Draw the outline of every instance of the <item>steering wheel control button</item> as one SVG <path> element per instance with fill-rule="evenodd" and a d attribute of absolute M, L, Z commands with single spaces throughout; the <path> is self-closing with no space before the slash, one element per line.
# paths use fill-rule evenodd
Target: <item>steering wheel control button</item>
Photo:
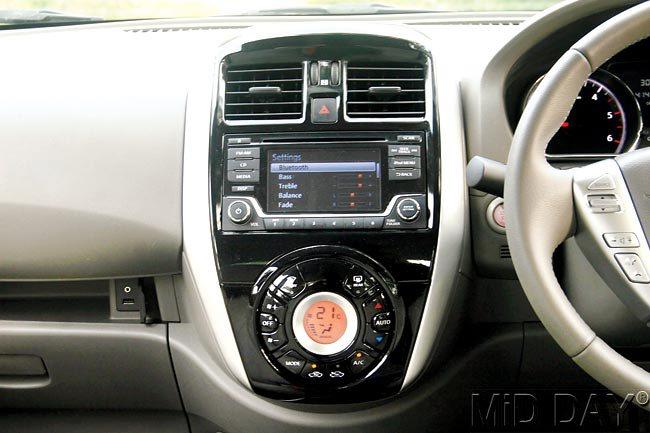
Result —
<path fill-rule="evenodd" d="M 420 214 L 421 211 L 419 203 L 415 200 L 411 198 L 404 198 L 399 201 L 397 205 L 397 212 L 399 216 L 403 221 L 410 222 L 416 220 Z"/>
<path fill-rule="evenodd" d="M 635 233 L 607 233 L 602 236 L 609 248 L 637 248 L 640 246 L 639 241 Z"/>
<path fill-rule="evenodd" d="M 279 324 L 278 318 L 274 315 L 265 313 L 261 313 L 259 317 L 259 321 L 260 331 L 263 333 L 271 333 L 275 332 L 278 328 Z"/>
<path fill-rule="evenodd" d="M 283 327 L 281 325 L 277 331 L 271 334 L 262 334 L 263 341 L 267 349 L 272 352 L 282 347 L 287 343 L 287 339 L 286 334 Z"/>
<path fill-rule="evenodd" d="M 374 359 L 370 355 L 363 351 L 358 351 L 354 352 L 348 361 L 349 365 L 350 372 L 355 375 L 361 374 L 369 368 L 373 363 Z"/>
<path fill-rule="evenodd" d="M 311 122 L 315 124 L 332 124 L 338 122 L 338 115 L 337 98 L 312 98 L 311 103 Z"/>
<path fill-rule="evenodd" d="M 375 331 L 369 327 L 367 327 L 366 332 L 364 336 L 364 343 L 370 347 L 378 351 L 383 351 L 387 345 L 388 339 L 388 334 L 384 333 L 380 333 Z"/>
<path fill-rule="evenodd" d="M 618 199 L 615 195 L 609 194 L 604 195 L 589 195 L 588 198 L 589 205 L 593 213 L 612 213 L 621 211 L 620 203 Z"/>
<path fill-rule="evenodd" d="M 371 322 L 372 327 L 375 331 L 383 333 L 392 331 L 394 327 L 394 321 L 391 312 L 382 313 L 375 315 L 372 319 L 372 324 Z"/>
<path fill-rule="evenodd" d="M 605 174 L 590 183 L 587 189 L 591 191 L 606 190 L 615 190 L 616 186 L 615 182 L 613 178 L 610 174 Z"/>
<path fill-rule="evenodd" d="M 306 362 L 306 360 L 294 351 L 290 351 L 279 358 L 278 361 L 280 365 L 292 373 L 297 375 L 300 374 L 304 367 Z"/>
<path fill-rule="evenodd" d="M 639 283 L 643 284 L 650 283 L 650 278 L 643 263 L 638 255 L 633 253 L 616 253 L 615 257 L 621 268 L 629 280 L 634 283 Z"/>
<path fill-rule="evenodd" d="M 246 202 L 242 200 L 236 200 L 231 203 L 228 208 L 228 216 L 231 221 L 236 224 L 244 224 L 250 219 L 251 215 L 251 209 L 250 205 Z"/>

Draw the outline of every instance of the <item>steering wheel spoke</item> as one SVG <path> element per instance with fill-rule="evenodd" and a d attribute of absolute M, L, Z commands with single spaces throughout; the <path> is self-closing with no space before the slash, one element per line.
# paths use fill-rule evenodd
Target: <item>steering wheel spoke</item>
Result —
<path fill-rule="evenodd" d="M 577 222 L 575 239 L 585 255 L 608 285 L 628 308 L 644 323 L 650 322 L 650 249 L 624 176 L 615 160 L 609 159 L 575 170 L 573 188 Z"/>

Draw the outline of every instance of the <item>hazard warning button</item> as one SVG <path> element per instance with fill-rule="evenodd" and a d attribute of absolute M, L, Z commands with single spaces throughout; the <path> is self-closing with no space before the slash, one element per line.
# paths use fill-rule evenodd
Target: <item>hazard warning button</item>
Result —
<path fill-rule="evenodd" d="M 336 123 L 338 120 L 338 115 L 337 102 L 336 98 L 312 98 L 311 103 L 311 123 Z"/>

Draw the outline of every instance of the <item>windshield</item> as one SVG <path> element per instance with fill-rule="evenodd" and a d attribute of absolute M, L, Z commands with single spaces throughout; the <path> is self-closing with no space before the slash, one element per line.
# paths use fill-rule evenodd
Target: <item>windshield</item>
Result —
<path fill-rule="evenodd" d="M 8 15 L 15 23 L 17 19 L 23 22 L 38 21 L 52 21 L 54 17 L 59 22 L 69 21 L 91 18 L 105 20 L 187 17 L 201 17 L 221 15 L 262 14 L 295 15 L 345 14 L 397 13 L 435 11 L 502 11 L 541 10 L 559 1 L 557 0 L 380 0 L 376 1 L 336 0 L 246 0 L 242 1 L 224 0 L 0 0 L 0 14 Z"/>

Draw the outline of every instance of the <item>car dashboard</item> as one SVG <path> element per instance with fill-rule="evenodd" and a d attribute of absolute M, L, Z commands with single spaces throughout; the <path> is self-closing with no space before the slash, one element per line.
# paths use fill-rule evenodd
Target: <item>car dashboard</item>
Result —
<path fill-rule="evenodd" d="M 235 17 L 121 22 L 1 31 L 0 36 L 4 65 L 0 70 L 0 253 L 0 337 L 0 364 L 0 403 L 6 410 L 5 431 L 19 430 L 25 412 L 38 413 L 42 420 L 85 417 L 88 426 L 126 426 L 124 431 L 260 431 L 345 431 L 416 431 L 467 427 L 470 397 L 476 389 L 544 385 L 551 365 L 575 379 L 575 387 L 595 386 L 563 358 L 541 326 L 522 293 L 508 250 L 502 198 L 468 188 L 464 171 L 469 158 L 478 154 L 505 163 L 519 117 L 541 78 L 568 47 L 595 26 L 635 2 L 569 2 L 541 13 L 420 13 L 379 16 Z M 604 64 L 586 83 L 575 106 L 546 151 L 549 162 L 565 169 L 650 145 L 650 74 L 644 40 Z M 621 318 L 611 339 L 626 347 L 635 347 L 649 331 Z M 602 317 L 582 290 L 570 293 L 597 328 Z"/>

